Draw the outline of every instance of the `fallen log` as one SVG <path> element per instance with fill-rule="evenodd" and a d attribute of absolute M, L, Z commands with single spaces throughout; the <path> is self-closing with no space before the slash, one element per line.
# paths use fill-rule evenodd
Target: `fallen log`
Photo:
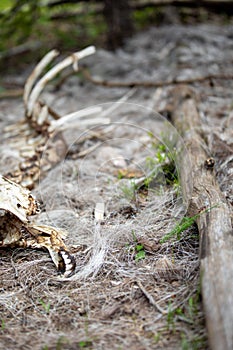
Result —
<path fill-rule="evenodd" d="M 193 91 L 186 86 L 179 86 L 173 89 L 172 96 L 172 121 L 177 130 L 182 137 L 187 150 L 186 151 L 178 146 L 178 162 L 180 166 L 181 182 L 183 192 L 184 200 L 189 203 L 188 212 L 190 216 L 197 215 L 197 222 L 200 239 L 200 259 L 202 295 L 208 333 L 209 342 L 211 349 L 218 350 L 233 350 L 233 232 L 231 220 L 231 212 L 225 199 L 219 188 L 215 175 L 214 164 L 214 160 L 210 156 L 209 150 L 202 135 L 200 117 L 198 112 L 196 99 Z M 191 169 L 186 165 L 191 164 Z M 187 151 L 190 159 L 187 159 Z"/>

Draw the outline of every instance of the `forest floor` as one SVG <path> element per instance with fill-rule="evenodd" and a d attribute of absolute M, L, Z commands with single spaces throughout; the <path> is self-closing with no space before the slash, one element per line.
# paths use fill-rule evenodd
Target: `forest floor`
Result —
<path fill-rule="evenodd" d="M 49 86 L 43 97 L 51 107 L 62 115 L 88 107 L 101 106 L 102 111 L 92 118 L 109 118 L 109 123 L 87 128 L 78 123 L 71 124 L 62 134 L 67 145 L 67 152 L 58 165 L 49 171 L 33 192 L 42 203 L 42 210 L 36 221 L 64 228 L 69 232 L 66 242 L 78 263 L 75 273 L 69 280 L 59 277 L 47 253 L 39 250 L 0 249 L 0 349 L 104 349 L 209 349 L 200 292 L 199 245 L 198 231 L 195 225 L 166 241 L 162 242 L 162 238 L 174 228 L 185 215 L 187 209 L 180 190 L 179 170 L 175 157 L 175 141 L 179 136 L 169 122 L 168 95 L 173 86 L 113 88 L 94 85 L 81 74 L 74 74 L 59 85 L 56 81 Z M 232 76 L 233 52 L 233 25 L 202 24 L 198 25 L 169 25 L 149 29 L 128 40 L 125 47 L 113 53 L 98 49 L 96 54 L 84 62 L 94 77 L 111 81 L 159 81 L 192 79 L 207 76 L 223 76 L 227 78 L 213 78 L 191 84 L 197 95 L 207 149 L 215 160 L 215 171 L 221 188 L 231 208 L 233 204 L 233 142 L 233 81 L 226 76 Z M 17 122 L 25 116 L 22 98 L 0 100 L 1 145 L 0 150 L 0 173 L 5 174 L 20 161 L 20 153 L 11 146 L 11 140 L 4 138 L 4 127 Z M 23 85 L 33 66 L 25 71 L 3 77 L 4 84 L 16 84 Z M 98 203 L 104 203 L 106 214 L 99 225 L 94 219 L 93 212 Z M 174 167 L 168 171 L 166 166 L 172 163 Z M 143 177 L 149 181 L 138 184 Z"/>

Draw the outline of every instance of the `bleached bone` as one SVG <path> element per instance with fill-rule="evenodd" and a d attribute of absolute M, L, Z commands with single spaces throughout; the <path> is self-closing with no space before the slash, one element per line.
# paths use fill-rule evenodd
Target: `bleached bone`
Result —
<path fill-rule="evenodd" d="M 27 215 L 31 215 L 36 213 L 38 209 L 38 204 L 34 198 L 31 194 L 29 190 L 23 188 L 19 185 L 10 180 L 5 178 L 0 174 L 0 209 L 13 214 L 17 218 L 24 223 L 28 222 Z"/>
<path fill-rule="evenodd" d="M 66 277 L 70 276 L 74 271 L 76 264 L 74 259 L 62 240 L 66 237 L 66 231 L 46 225 L 38 225 L 30 221 L 29 217 L 39 212 L 39 204 L 32 195 L 30 191 L 6 178 L 0 174 L 0 247 L 3 248 L 9 247 L 38 248 L 46 248 L 49 252 L 52 259 L 58 270 Z"/>
<path fill-rule="evenodd" d="M 96 203 L 95 211 L 94 215 L 95 213 L 95 218 L 96 222 L 99 222 L 103 220 L 104 218 L 105 208 L 105 204 L 102 202 L 98 202 L 100 203 Z"/>
<path fill-rule="evenodd" d="M 102 112 L 102 107 L 98 106 L 94 107 L 87 108 L 79 111 L 78 111 L 68 114 L 61 118 L 57 120 L 52 120 L 48 129 L 49 132 L 53 132 L 56 128 L 56 130 L 63 130 L 65 126 L 66 129 L 68 124 L 68 123 L 72 122 L 71 126 L 73 126 L 73 123 L 81 118 L 88 116 L 97 114 L 101 112 Z M 106 120 L 106 119 L 102 118 L 104 121 L 105 124 Z M 96 125 L 96 120 L 95 123 Z"/>
<path fill-rule="evenodd" d="M 56 50 L 52 50 L 46 54 L 37 65 L 33 71 L 28 78 L 25 85 L 24 89 L 24 93 L 23 98 L 25 106 L 27 106 L 29 96 L 31 92 L 33 86 L 38 78 L 42 73 L 45 68 L 53 59 L 59 55 L 59 52 Z"/>
<path fill-rule="evenodd" d="M 32 90 L 30 95 L 28 99 L 28 102 L 26 106 L 26 115 L 30 117 L 32 114 L 34 106 L 44 88 L 50 80 L 51 80 L 61 71 L 70 65 L 73 64 L 74 69 L 77 71 L 78 69 L 78 61 L 83 58 L 90 55 L 95 53 L 95 48 L 94 46 L 90 46 L 79 52 L 77 52 L 71 55 L 56 65 L 47 72 L 37 83 Z"/>
<path fill-rule="evenodd" d="M 109 118 L 95 118 L 93 119 L 86 119 L 83 121 L 79 121 L 75 123 L 69 124 L 62 126 L 57 130 L 62 131 L 72 128 L 76 128 L 76 127 L 80 129 L 81 128 L 88 128 L 92 126 L 103 125 L 109 125 L 111 121 Z"/>
<path fill-rule="evenodd" d="M 48 106 L 47 105 L 43 105 L 45 106 L 41 107 L 40 113 L 38 114 L 37 121 L 38 125 L 42 125 L 46 120 L 49 114 L 48 110 Z"/>

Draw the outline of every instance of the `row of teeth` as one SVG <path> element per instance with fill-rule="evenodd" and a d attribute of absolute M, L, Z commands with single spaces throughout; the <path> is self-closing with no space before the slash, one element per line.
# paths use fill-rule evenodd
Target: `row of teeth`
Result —
<path fill-rule="evenodd" d="M 75 264 L 72 258 L 71 257 L 66 251 L 62 250 L 60 252 L 62 258 L 64 262 L 65 268 L 64 276 L 68 276 L 73 272 L 75 268 Z"/>

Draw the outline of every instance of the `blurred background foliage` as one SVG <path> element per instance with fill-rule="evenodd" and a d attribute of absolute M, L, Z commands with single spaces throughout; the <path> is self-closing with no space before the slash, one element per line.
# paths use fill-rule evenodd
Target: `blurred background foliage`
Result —
<path fill-rule="evenodd" d="M 173 22 L 191 23 L 210 20 L 211 16 L 211 12 L 207 9 L 196 5 L 204 2 L 188 0 L 191 7 L 177 6 L 173 6 L 172 0 L 165 7 L 162 1 L 122 0 L 87 0 L 85 1 L 73 0 L 0 0 L 0 65 L 10 64 L 12 57 L 16 58 L 26 63 L 27 60 L 36 59 L 52 48 L 56 48 L 63 52 L 77 50 L 91 44 L 112 50 L 124 44 L 125 39 L 129 37 L 134 33 L 151 25 L 169 24 Z M 225 9 L 223 12 L 223 20 L 227 23 L 229 15 Z M 214 1 L 221 4 L 221 1 Z"/>
<path fill-rule="evenodd" d="M 92 4 L 80 2 L 60 5 L 49 7 L 49 1 L 43 0 L 31 1 L 23 0 L 1 0 L 0 5 L 0 19 L 1 23 L 0 42 L 0 51 L 5 50 L 15 46 L 25 44 L 26 41 L 40 41 L 43 46 L 61 46 L 65 49 L 71 49 L 76 46 L 83 46 L 83 43 L 89 44 L 107 30 L 101 14 L 95 13 L 96 7 Z"/>

